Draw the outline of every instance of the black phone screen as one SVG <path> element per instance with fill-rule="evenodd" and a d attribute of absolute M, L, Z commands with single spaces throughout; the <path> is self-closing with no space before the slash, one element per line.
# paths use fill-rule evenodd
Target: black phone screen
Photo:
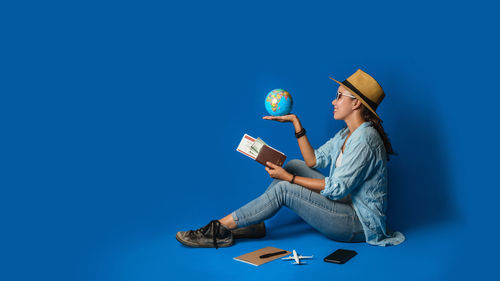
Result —
<path fill-rule="evenodd" d="M 357 252 L 350 250 L 339 249 L 334 252 L 326 257 L 324 259 L 325 262 L 329 262 L 341 264 L 345 263 L 347 261 L 353 257 L 357 254 Z"/>

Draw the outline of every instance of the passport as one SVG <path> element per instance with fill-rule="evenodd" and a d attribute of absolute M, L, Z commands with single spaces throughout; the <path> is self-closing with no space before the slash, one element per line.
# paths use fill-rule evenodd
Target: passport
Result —
<path fill-rule="evenodd" d="M 275 164 L 279 166 L 283 165 L 286 159 L 286 155 L 270 146 L 265 143 L 262 139 L 258 138 L 256 139 L 246 134 L 245 133 L 236 150 L 241 153 L 255 160 L 265 166 L 267 161 Z"/>

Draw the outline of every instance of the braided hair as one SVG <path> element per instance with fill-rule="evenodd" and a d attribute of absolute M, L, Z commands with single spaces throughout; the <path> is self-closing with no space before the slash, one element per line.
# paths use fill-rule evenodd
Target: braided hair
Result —
<path fill-rule="evenodd" d="M 387 157 L 387 161 L 389 161 L 389 155 L 398 155 L 393 149 L 387 134 L 382 126 L 383 121 L 370 111 L 367 107 L 362 104 L 361 117 L 366 121 L 370 121 L 373 125 L 373 126 L 377 131 L 382 139 L 385 147 Z"/>

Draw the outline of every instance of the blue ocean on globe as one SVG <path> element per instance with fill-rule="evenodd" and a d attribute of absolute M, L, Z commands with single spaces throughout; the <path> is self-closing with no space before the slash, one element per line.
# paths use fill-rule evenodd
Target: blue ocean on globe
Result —
<path fill-rule="evenodd" d="M 280 116 L 289 114 L 291 112 L 293 103 L 291 95 L 287 91 L 283 89 L 274 89 L 267 94 L 265 101 L 265 107 L 268 113 L 273 116 Z"/>

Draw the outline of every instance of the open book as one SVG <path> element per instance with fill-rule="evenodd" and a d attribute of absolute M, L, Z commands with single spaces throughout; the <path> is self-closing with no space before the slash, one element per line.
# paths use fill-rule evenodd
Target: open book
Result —
<path fill-rule="evenodd" d="M 279 151 L 269 146 L 263 141 L 259 138 L 256 139 L 246 134 L 245 134 L 242 139 L 236 150 L 266 166 L 266 162 L 270 162 L 280 166 L 282 166 L 286 159 L 286 155 Z"/>

